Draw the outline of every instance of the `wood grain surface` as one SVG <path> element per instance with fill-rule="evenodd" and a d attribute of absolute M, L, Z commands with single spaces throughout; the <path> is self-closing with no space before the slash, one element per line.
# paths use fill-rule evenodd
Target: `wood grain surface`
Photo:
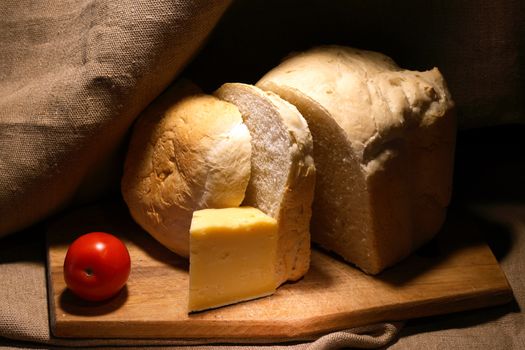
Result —
<path fill-rule="evenodd" d="M 187 314 L 188 288 L 188 262 L 160 245 L 132 221 L 123 205 L 118 203 L 108 203 L 75 211 L 61 218 L 48 228 L 48 284 L 52 332 L 59 337 L 108 338 L 192 338 L 281 340 L 304 339 L 332 331 L 382 321 L 392 321 L 453 312 L 505 303 L 512 300 L 512 292 L 489 247 L 479 239 L 473 227 L 456 216 L 450 214 L 445 227 L 436 239 L 404 261 L 375 277 L 368 276 L 335 256 L 317 249 L 313 250 L 310 270 L 306 276 L 298 282 L 285 284 L 272 296 L 199 313 Z M 117 235 L 126 242 L 132 259 L 132 271 L 126 287 L 114 299 L 99 303 L 85 302 L 75 297 L 65 286 L 62 269 L 67 247 L 77 236 L 92 231 L 105 231 Z"/>

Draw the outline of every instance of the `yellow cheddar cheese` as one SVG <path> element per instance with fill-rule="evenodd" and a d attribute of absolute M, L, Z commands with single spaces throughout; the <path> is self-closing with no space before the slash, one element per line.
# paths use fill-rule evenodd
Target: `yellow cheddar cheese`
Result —
<path fill-rule="evenodd" d="M 250 207 L 237 207 L 239 208 L 205 209 L 194 212 L 190 230 L 190 283 L 188 312 L 209 309 L 273 294 L 277 286 L 276 268 L 278 239 L 278 226 L 276 220 L 265 214 L 258 209 Z"/>

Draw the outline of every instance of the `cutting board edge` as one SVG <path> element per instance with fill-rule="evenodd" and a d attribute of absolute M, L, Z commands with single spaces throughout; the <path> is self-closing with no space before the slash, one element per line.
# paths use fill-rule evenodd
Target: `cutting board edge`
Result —
<path fill-rule="evenodd" d="M 234 335 L 230 333 L 224 337 L 214 336 L 217 341 L 234 340 L 241 342 L 245 339 L 256 340 L 273 340 L 280 339 L 284 341 L 289 341 L 309 339 L 330 332 L 377 323 L 397 321 L 434 316 L 503 305 L 515 300 L 510 286 L 497 291 L 486 291 L 477 295 L 456 295 L 438 300 L 441 304 L 438 306 L 435 299 L 400 305 L 397 309 L 402 310 L 403 317 L 397 318 L 383 317 L 380 308 L 363 310 L 353 313 L 345 312 L 298 320 L 282 321 L 273 321 L 269 326 L 268 322 L 254 323 L 248 327 L 239 321 L 239 327 L 244 327 L 243 331 Z M 126 328 L 126 334 L 113 330 L 111 334 L 106 336 L 97 331 L 96 334 L 90 333 L 88 325 L 93 325 L 91 320 L 78 320 L 65 323 L 52 323 L 53 334 L 60 338 L 94 337 L 107 339 L 129 337 L 129 331 L 133 330 L 134 338 L 145 339 L 157 338 L 162 339 L 194 340 L 209 337 L 206 330 L 219 324 L 221 320 L 202 320 L 198 325 L 192 324 L 185 328 L 180 327 L 183 321 L 173 323 L 169 321 L 152 323 L 147 322 L 131 321 Z M 110 330 L 113 324 L 118 327 L 123 321 L 104 321 L 104 327 Z M 397 308 L 393 307 L 384 313 L 393 314 Z M 189 328 L 194 333 L 187 333 Z M 160 328 L 164 332 L 157 332 Z M 316 326 L 312 327 L 313 321 Z"/>
<path fill-rule="evenodd" d="M 50 253 L 51 255 L 50 242 L 46 231 L 46 238 L 45 242 L 46 250 L 46 289 L 48 294 L 47 298 L 49 318 L 50 326 L 50 330 L 53 335 L 59 337 L 56 333 L 58 329 L 58 326 L 56 314 L 56 307 L 54 295 L 54 282 L 52 278 L 52 273 L 51 260 Z"/>

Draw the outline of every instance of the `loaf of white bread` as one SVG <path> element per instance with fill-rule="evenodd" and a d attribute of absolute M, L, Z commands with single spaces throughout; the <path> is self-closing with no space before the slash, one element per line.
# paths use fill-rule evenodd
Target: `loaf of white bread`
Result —
<path fill-rule="evenodd" d="M 450 198 L 455 137 L 455 120 L 452 100 L 442 76 L 436 68 L 425 72 L 408 71 L 400 68 L 389 58 L 379 53 L 338 46 L 324 46 L 290 56 L 253 86 L 245 84 L 225 84 L 212 96 L 203 94 L 192 88 L 177 86 L 164 94 L 145 112 L 134 128 L 122 179 L 122 193 L 133 217 L 144 229 L 170 249 L 183 256 L 189 255 L 189 231 L 193 212 L 200 209 L 245 206 L 256 207 L 277 220 L 279 241 L 277 250 L 276 277 L 277 284 L 301 278 L 309 268 L 310 238 L 321 246 L 338 254 L 367 273 L 376 274 L 404 258 L 436 234 L 443 223 Z"/>
<path fill-rule="evenodd" d="M 436 68 L 424 72 L 410 71 L 399 68 L 390 58 L 379 53 L 338 46 L 323 46 L 288 57 L 277 67 L 266 74 L 256 85 L 264 90 L 273 92 L 297 107 L 307 121 L 314 140 L 314 154 L 317 176 L 311 228 L 312 240 L 341 256 L 370 274 L 376 274 L 407 256 L 438 232 L 444 220 L 451 193 L 452 170 L 455 141 L 455 120 L 452 100 L 442 76 Z"/>
<path fill-rule="evenodd" d="M 181 256 L 189 256 L 189 233 L 193 212 L 206 208 L 225 208 L 243 205 L 258 208 L 277 221 L 278 229 L 277 257 L 275 262 L 276 286 L 288 280 L 297 280 L 307 272 L 310 260 L 310 237 L 309 230 L 315 178 L 312 139 L 306 122 L 296 108 L 271 92 L 265 92 L 254 86 L 239 84 L 227 84 L 217 91 L 217 97 L 203 94 L 193 86 L 177 84 L 157 99 L 142 115 L 134 127 L 125 163 L 121 187 L 123 197 L 134 220 L 161 243 Z"/>

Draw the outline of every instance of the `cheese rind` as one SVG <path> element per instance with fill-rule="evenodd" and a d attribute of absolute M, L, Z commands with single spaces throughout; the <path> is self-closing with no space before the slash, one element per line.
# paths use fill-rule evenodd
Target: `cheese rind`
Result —
<path fill-rule="evenodd" d="M 277 286 L 276 268 L 277 260 L 278 232 L 277 221 L 256 208 L 248 207 L 239 208 L 207 209 L 194 211 L 190 232 L 190 281 L 188 311 L 193 312 L 222 306 L 273 294 Z"/>

